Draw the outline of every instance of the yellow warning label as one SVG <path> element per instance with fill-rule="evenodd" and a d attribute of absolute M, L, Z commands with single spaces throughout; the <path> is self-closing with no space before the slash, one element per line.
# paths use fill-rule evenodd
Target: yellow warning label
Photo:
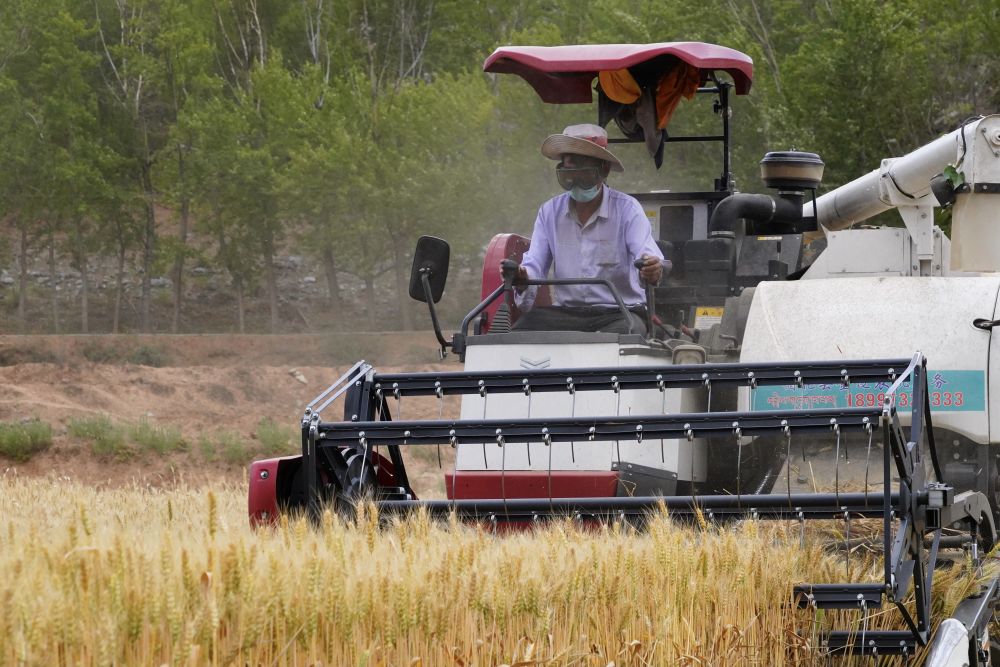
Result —
<path fill-rule="evenodd" d="M 779 236 L 757 236 L 757 240 L 760 241 L 767 241 L 771 240 L 776 241 L 781 241 L 783 237 Z"/>
<path fill-rule="evenodd" d="M 720 324 L 724 311 L 724 307 L 696 307 L 695 326 L 696 329 L 705 330 L 716 324 Z"/>

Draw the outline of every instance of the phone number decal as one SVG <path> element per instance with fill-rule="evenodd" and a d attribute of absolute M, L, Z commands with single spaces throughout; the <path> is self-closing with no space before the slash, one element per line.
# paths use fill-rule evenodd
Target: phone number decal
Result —
<path fill-rule="evenodd" d="M 883 404 L 890 383 L 853 383 L 848 387 L 841 385 L 810 385 L 800 388 L 793 385 L 768 387 L 760 387 L 752 392 L 751 410 L 808 409 L 822 407 L 873 407 Z M 985 375 L 982 370 L 928 371 L 928 399 L 933 411 L 985 411 Z M 910 382 L 902 383 L 897 395 L 896 407 L 905 408 L 912 404 L 912 388 Z"/>

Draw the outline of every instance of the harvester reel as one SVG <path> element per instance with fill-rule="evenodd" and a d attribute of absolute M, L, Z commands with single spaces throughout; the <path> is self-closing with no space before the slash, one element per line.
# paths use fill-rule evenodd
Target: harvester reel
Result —
<path fill-rule="evenodd" d="M 331 505 L 343 518 L 353 518 L 355 504 L 366 496 L 366 488 L 373 488 L 376 473 L 369 453 L 359 446 L 350 447 L 324 448 L 319 458 L 321 468 L 329 481 L 321 489 L 319 500 L 322 504 Z"/>
<path fill-rule="evenodd" d="M 313 495 L 319 507 L 330 507 L 344 518 L 349 519 L 353 517 L 355 504 L 366 495 L 366 488 L 372 488 L 376 473 L 371 461 L 359 447 L 323 448 L 319 457 L 317 475 L 317 486 Z M 299 467 L 289 479 L 287 490 L 280 495 L 285 498 L 285 510 L 308 510 L 310 501 L 305 467 Z"/>

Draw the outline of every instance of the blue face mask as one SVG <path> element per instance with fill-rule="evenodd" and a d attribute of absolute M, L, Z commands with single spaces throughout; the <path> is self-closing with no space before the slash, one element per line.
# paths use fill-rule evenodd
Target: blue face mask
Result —
<path fill-rule="evenodd" d="M 596 198 L 601 191 L 602 187 L 601 183 L 599 183 L 590 188 L 583 188 L 576 186 L 572 187 L 569 191 L 571 198 L 576 201 L 582 203 L 586 203 L 591 201 Z"/>

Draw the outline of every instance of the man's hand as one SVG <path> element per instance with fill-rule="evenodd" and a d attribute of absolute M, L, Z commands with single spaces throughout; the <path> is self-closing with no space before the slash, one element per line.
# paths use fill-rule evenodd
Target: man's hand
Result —
<path fill-rule="evenodd" d="M 660 282 L 663 272 L 663 267 L 660 259 L 644 253 L 641 257 L 642 263 L 640 270 L 640 275 L 647 284 L 656 285 Z"/>
<path fill-rule="evenodd" d="M 517 266 L 512 282 L 512 284 L 519 293 L 523 291 L 529 278 L 526 269 L 521 266 Z M 501 262 L 500 268 L 501 278 L 502 280 L 504 276 L 504 262 Z"/>

